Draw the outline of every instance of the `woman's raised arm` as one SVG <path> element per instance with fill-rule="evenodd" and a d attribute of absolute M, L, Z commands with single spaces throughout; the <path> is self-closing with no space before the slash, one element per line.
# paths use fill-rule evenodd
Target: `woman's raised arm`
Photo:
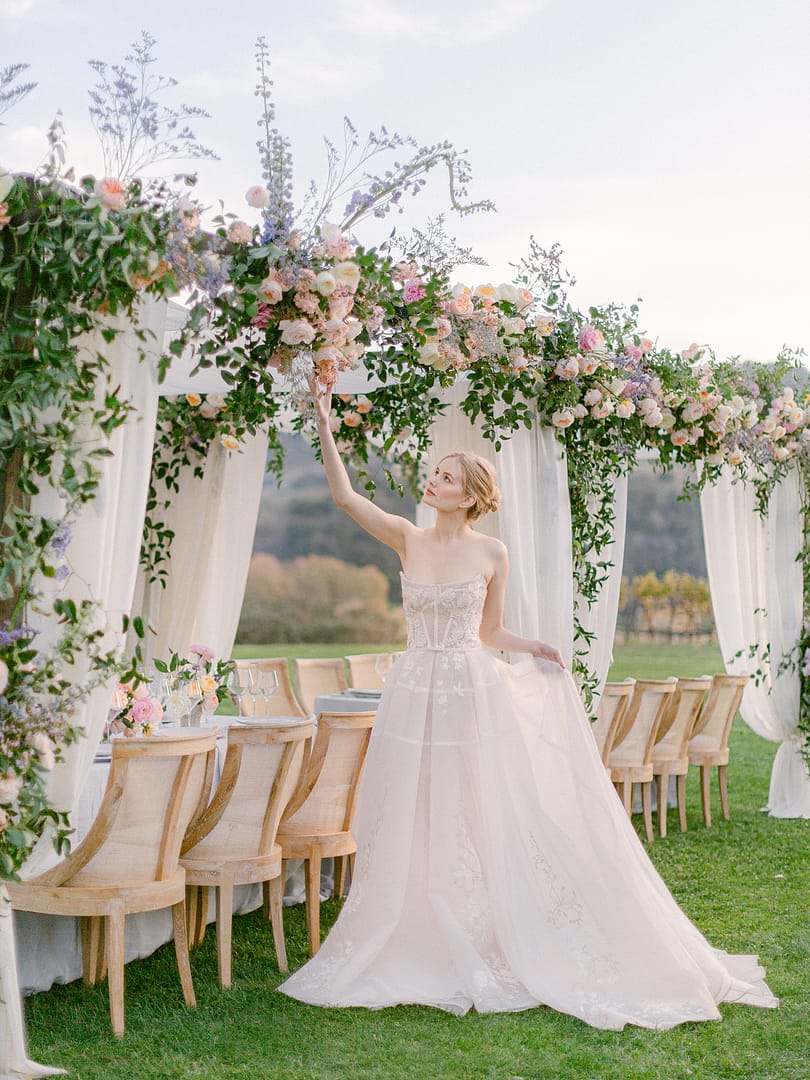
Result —
<path fill-rule="evenodd" d="M 370 534 L 398 552 L 402 556 L 405 550 L 405 544 L 407 533 L 415 528 L 406 518 L 384 511 L 352 488 L 348 474 L 338 451 L 330 426 L 331 390 L 322 388 L 314 379 L 310 384 L 315 404 L 321 453 L 333 501 Z"/>

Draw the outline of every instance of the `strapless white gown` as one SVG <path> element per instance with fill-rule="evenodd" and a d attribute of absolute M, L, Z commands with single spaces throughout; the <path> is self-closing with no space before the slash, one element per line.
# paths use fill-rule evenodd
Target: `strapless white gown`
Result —
<path fill-rule="evenodd" d="M 571 675 L 552 664 L 530 658 L 510 667 L 483 648 L 477 635 L 487 588 L 484 578 L 440 586 L 402 579 L 409 647 L 387 679 L 372 735 L 354 819 L 358 850 L 349 896 L 319 953 L 280 987 L 285 994 L 316 1005 L 379 1008 L 405 1003 L 425 1004 L 455 1013 L 521 1010 L 544 1004 L 600 1028 L 620 1029 L 627 1023 L 662 1029 L 687 1021 L 719 1019 L 719 1001 L 770 1007 L 777 1005 L 755 956 L 730 955 L 712 947 L 680 909 L 647 856 L 608 779 Z"/>

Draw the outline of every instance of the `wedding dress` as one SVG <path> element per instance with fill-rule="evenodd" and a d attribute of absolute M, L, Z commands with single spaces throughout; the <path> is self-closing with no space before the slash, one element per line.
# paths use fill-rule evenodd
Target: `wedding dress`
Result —
<path fill-rule="evenodd" d="M 402 576 L 409 646 L 388 677 L 373 731 L 355 816 L 358 851 L 349 896 L 319 953 L 281 986 L 283 993 L 314 1005 L 380 1008 L 408 1002 L 433 1006 L 455 1013 L 523 1010 L 543 1004 L 601 1028 L 620 1029 L 627 1023 L 662 1029 L 687 1021 L 719 1019 L 718 1002 L 737 1002 L 766 1007 L 777 1006 L 754 956 L 733 956 L 711 947 L 680 909 L 647 856 L 608 779 L 570 673 L 548 662 L 528 658 L 510 667 L 481 646 L 478 634 L 486 591 L 485 579 L 440 585 L 417 583 Z"/>

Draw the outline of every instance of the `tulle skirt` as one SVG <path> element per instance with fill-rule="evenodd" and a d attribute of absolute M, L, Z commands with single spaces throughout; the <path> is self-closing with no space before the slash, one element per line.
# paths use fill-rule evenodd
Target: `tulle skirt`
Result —
<path fill-rule="evenodd" d="M 284 993 L 313 1005 L 379 1008 L 404 1003 L 427 1004 L 455 1013 L 514 1011 L 544 1004 L 600 1028 L 620 1029 L 627 1023 L 662 1029 L 687 1021 L 718 1019 L 720 1001 L 776 1007 L 755 956 L 733 956 L 712 947 L 682 912 L 648 858 L 606 775 L 572 678 L 553 664 L 529 658 L 510 667 L 483 650 L 409 651 L 398 661 L 385 686 L 367 758 L 355 818 L 358 852 L 349 896 L 319 953 L 280 987 Z"/>

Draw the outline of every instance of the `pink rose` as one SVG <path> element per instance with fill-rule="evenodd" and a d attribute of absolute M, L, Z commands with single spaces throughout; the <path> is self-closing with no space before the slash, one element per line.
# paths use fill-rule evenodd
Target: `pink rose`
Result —
<path fill-rule="evenodd" d="M 260 185 L 256 185 L 249 188 L 245 196 L 248 205 L 254 208 L 262 209 L 268 206 L 270 201 L 270 194 L 266 187 Z"/>
<path fill-rule="evenodd" d="M 403 291 L 403 298 L 406 304 L 416 302 L 424 298 L 426 294 L 426 290 L 421 282 L 418 278 L 414 278 L 405 283 Z"/>
<path fill-rule="evenodd" d="M 618 404 L 615 411 L 618 417 L 624 419 L 628 418 L 634 414 L 636 410 L 635 402 L 628 398 L 624 398 Z"/>
<path fill-rule="evenodd" d="M 113 177 L 105 177 L 95 182 L 94 191 L 100 198 L 101 205 L 108 210 L 121 210 L 126 206 L 127 198 L 126 190 L 119 180 Z"/>
<path fill-rule="evenodd" d="M 674 446 L 679 447 L 684 446 L 689 440 L 688 432 L 682 429 L 677 429 L 679 430 L 672 431 L 670 435 L 670 440 Z"/>
<path fill-rule="evenodd" d="M 285 344 L 291 345 L 310 344 L 314 339 L 316 335 L 315 329 L 307 320 L 303 319 L 291 320 L 286 319 L 279 322 L 279 326 L 281 330 L 281 341 Z"/>
<path fill-rule="evenodd" d="M 534 296 L 530 291 L 524 288 L 518 288 L 516 306 L 519 311 L 522 311 L 529 307 L 534 301 Z"/>
<path fill-rule="evenodd" d="M 579 357 L 572 356 L 558 361 L 555 367 L 554 372 L 557 377 L 563 379 L 568 380 L 576 378 L 580 374 L 579 361 Z"/>
<path fill-rule="evenodd" d="M 606 399 L 600 403 L 595 404 L 592 408 L 591 413 L 595 419 L 602 419 L 608 417 L 613 412 L 614 406 L 611 399 Z"/>
<path fill-rule="evenodd" d="M 643 350 L 639 347 L 634 345 L 626 346 L 625 353 L 631 360 L 636 362 L 641 361 L 643 354 Z"/>
<path fill-rule="evenodd" d="M 587 325 L 580 330 L 578 337 L 578 341 L 580 348 L 584 351 L 591 351 L 604 348 L 604 337 L 601 331 L 591 325 Z"/>
<path fill-rule="evenodd" d="M 584 401 L 586 405 L 591 406 L 598 404 L 603 398 L 603 392 L 597 388 L 592 388 L 584 395 Z"/>
<path fill-rule="evenodd" d="M 141 724 L 145 723 L 152 715 L 153 711 L 152 701 L 147 697 L 135 701 L 130 711 L 130 715 L 135 722 Z"/>
<path fill-rule="evenodd" d="M 0 803 L 5 804 L 13 803 L 19 795 L 22 788 L 22 777 L 15 775 L 7 775 L 0 778 Z"/>
<path fill-rule="evenodd" d="M 189 646 L 189 650 L 188 651 L 191 656 L 199 657 L 200 660 L 207 663 L 212 662 L 215 658 L 215 654 L 211 648 L 203 644 L 196 643 Z"/>
<path fill-rule="evenodd" d="M 551 420 L 553 425 L 561 429 L 565 429 L 573 423 L 575 419 L 574 412 L 570 409 L 556 410 L 552 415 Z"/>

